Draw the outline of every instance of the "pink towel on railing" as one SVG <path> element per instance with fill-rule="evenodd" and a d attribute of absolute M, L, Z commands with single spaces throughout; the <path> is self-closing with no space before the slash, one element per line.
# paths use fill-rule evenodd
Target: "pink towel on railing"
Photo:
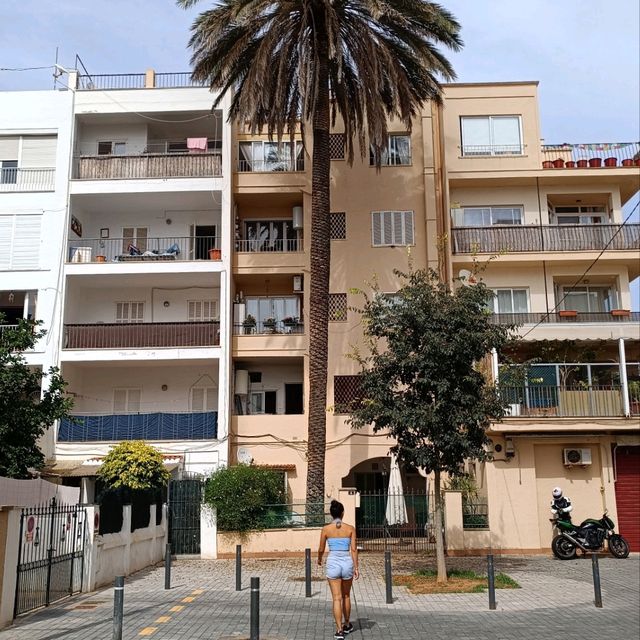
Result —
<path fill-rule="evenodd" d="M 207 137 L 203 138 L 187 138 L 187 148 L 190 152 L 195 151 L 205 151 L 207 148 Z"/>

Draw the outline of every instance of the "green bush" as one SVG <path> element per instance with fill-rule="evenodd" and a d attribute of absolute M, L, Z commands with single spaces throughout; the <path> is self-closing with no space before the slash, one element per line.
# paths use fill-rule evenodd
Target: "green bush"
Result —
<path fill-rule="evenodd" d="M 204 493 L 204 502 L 217 510 L 217 528 L 222 531 L 237 531 L 241 532 L 263 529 L 273 511 L 273 505 L 282 503 L 284 498 L 282 475 L 272 470 L 251 465 L 241 464 L 223 468 L 213 472 L 206 482 Z"/>
<path fill-rule="evenodd" d="M 162 456 L 158 450 L 142 441 L 123 441 L 112 448 L 106 456 L 97 474 L 100 480 L 110 489 L 118 489 L 122 488 L 138 491 L 145 491 L 159 489 L 167 485 L 170 475 L 164 465 Z"/>

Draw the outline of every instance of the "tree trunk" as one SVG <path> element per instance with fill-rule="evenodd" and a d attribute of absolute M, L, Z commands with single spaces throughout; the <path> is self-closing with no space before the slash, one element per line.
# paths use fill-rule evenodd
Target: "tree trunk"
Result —
<path fill-rule="evenodd" d="M 441 473 L 437 468 L 434 472 L 435 510 L 436 548 L 437 574 L 437 583 L 447 583 L 447 575 L 444 551 L 443 522 L 442 511 Z"/>
<path fill-rule="evenodd" d="M 308 504 L 321 505 L 325 500 L 326 401 L 327 393 L 328 326 L 328 309 L 330 266 L 330 234 L 329 230 L 330 194 L 330 164 L 329 149 L 330 115 L 328 62 L 328 49 L 325 33 L 318 24 L 318 92 L 312 120 L 313 133 L 311 234 L 310 263 L 309 328 L 309 379 L 310 385 L 309 402 L 306 500 Z"/>

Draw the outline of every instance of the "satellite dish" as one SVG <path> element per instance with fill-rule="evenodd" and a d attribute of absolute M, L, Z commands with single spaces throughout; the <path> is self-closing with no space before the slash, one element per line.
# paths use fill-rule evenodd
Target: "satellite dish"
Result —
<path fill-rule="evenodd" d="M 471 271 L 466 269 L 461 269 L 458 274 L 458 278 L 462 281 L 462 283 L 466 285 L 470 284 L 474 284 L 478 281 Z"/>
<path fill-rule="evenodd" d="M 248 449 L 240 447 L 237 451 L 237 457 L 238 463 L 245 464 L 251 464 L 253 459 Z"/>

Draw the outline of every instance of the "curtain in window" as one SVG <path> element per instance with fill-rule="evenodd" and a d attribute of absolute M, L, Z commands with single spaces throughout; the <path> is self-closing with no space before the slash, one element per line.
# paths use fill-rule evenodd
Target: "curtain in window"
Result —
<path fill-rule="evenodd" d="M 492 143 L 497 153 L 521 153 L 520 129 L 519 117 L 506 116 L 504 117 L 492 117 Z"/>
<path fill-rule="evenodd" d="M 411 162 L 411 157 L 410 140 L 409 136 L 390 136 L 389 153 L 390 155 L 389 164 L 396 165 L 409 165 Z"/>
<path fill-rule="evenodd" d="M 483 152 L 486 153 L 489 149 L 491 142 L 490 122 L 488 118 L 479 118 L 469 117 L 467 118 L 462 118 L 462 129 L 463 153 Z"/>

